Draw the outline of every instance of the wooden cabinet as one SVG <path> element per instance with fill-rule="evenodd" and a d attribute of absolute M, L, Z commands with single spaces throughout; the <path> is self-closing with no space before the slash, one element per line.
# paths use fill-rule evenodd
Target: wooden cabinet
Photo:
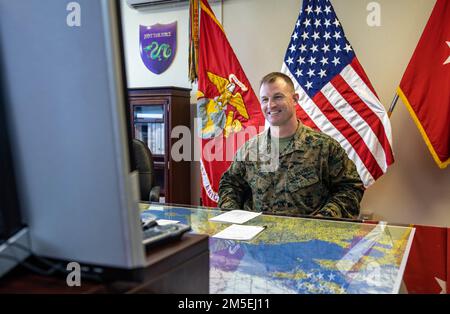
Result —
<path fill-rule="evenodd" d="M 190 204 L 190 160 L 174 161 L 171 156 L 172 146 L 179 138 L 171 139 L 171 133 L 174 127 L 179 126 L 187 126 L 190 130 L 190 89 L 171 87 L 160 87 L 158 88 L 137 88 L 129 89 L 129 103 L 130 115 L 133 137 L 144 141 L 148 146 L 153 155 L 154 161 L 156 184 L 161 187 L 161 196 L 164 197 L 163 202 L 175 204 Z"/>

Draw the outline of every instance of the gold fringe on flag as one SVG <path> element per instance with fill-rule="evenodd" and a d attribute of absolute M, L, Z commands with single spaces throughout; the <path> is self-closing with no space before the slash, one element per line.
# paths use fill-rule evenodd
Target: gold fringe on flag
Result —
<path fill-rule="evenodd" d="M 197 81 L 198 77 L 198 62 L 199 40 L 199 0 L 190 0 L 190 10 L 189 33 L 189 79 L 191 83 Z"/>

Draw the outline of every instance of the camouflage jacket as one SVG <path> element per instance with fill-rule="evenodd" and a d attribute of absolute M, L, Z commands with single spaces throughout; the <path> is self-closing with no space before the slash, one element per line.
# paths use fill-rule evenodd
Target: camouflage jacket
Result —
<path fill-rule="evenodd" d="M 218 207 L 233 209 L 242 209 L 279 214 L 293 215 L 320 215 L 334 217 L 356 218 L 359 213 L 359 205 L 364 192 L 364 187 L 353 162 L 348 158 L 346 153 L 337 141 L 325 134 L 317 132 L 306 126 L 300 125 L 291 141 L 281 153 L 272 148 L 270 133 L 270 129 L 247 141 L 238 151 L 233 162 L 222 177 L 219 186 L 219 200 Z"/>

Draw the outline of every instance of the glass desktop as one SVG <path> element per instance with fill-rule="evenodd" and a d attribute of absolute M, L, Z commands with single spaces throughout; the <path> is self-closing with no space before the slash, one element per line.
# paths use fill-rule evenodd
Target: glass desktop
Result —
<path fill-rule="evenodd" d="M 210 265 L 210 293 L 248 294 L 253 293 L 349 294 L 370 293 L 399 293 L 401 283 L 415 229 L 410 227 L 388 225 L 384 222 L 375 222 L 367 223 L 359 221 L 334 220 L 300 217 L 289 217 L 270 215 L 261 215 L 248 221 L 244 225 L 266 226 L 265 230 L 250 241 L 240 241 L 219 239 L 212 236 L 231 225 L 208 220 L 224 212 L 213 208 L 160 204 L 140 203 L 142 215 L 151 214 L 159 219 L 172 220 L 191 225 L 193 232 L 209 235 Z"/>

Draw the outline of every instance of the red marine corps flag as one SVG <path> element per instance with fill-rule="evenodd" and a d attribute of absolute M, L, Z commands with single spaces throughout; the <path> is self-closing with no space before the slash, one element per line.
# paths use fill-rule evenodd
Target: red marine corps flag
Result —
<path fill-rule="evenodd" d="M 427 145 L 434 159 L 440 168 L 446 168 L 450 163 L 450 0 L 437 0 L 431 15 L 398 88 L 398 93 L 407 107 Z"/>
<path fill-rule="evenodd" d="M 244 72 L 227 39 L 222 26 L 215 16 L 206 0 L 200 0 L 200 22 L 198 58 L 198 79 L 197 110 L 199 133 L 202 144 L 201 162 L 202 192 L 202 202 L 204 206 L 217 206 L 219 183 L 223 173 L 227 170 L 239 146 L 243 144 L 243 134 L 247 134 L 246 139 L 256 134 L 255 130 L 264 130 L 264 117 L 261 111 L 259 102 Z"/>

